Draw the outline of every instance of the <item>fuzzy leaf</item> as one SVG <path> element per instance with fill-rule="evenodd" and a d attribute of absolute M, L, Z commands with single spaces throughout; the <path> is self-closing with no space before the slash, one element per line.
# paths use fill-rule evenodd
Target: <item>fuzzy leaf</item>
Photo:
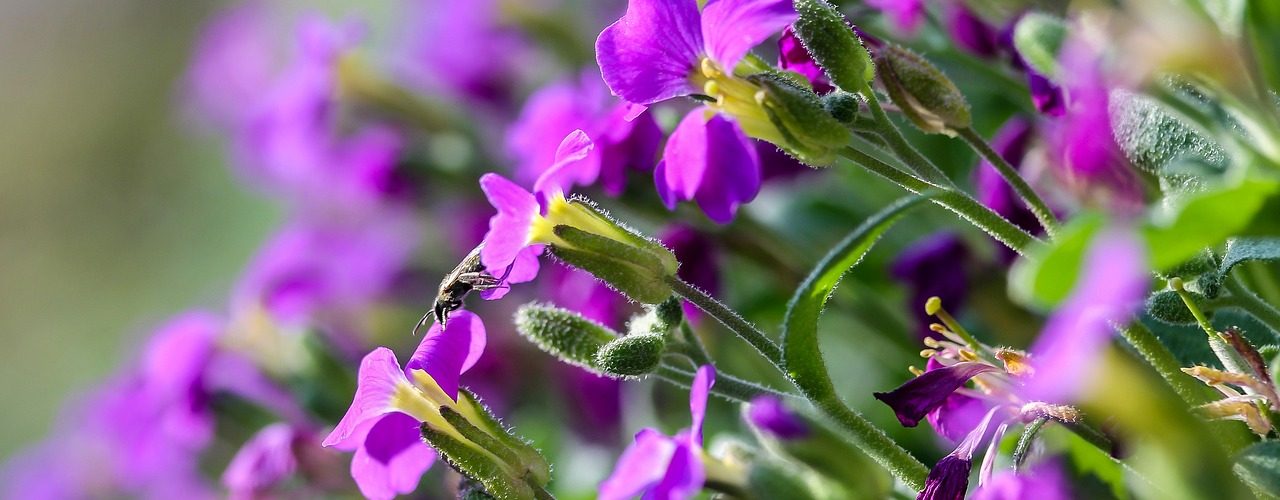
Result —
<path fill-rule="evenodd" d="M 1260 498 L 1279 498 L 1276 492 L 1280 492 L 1280 441 L 1271 440 L 1257 443 L 1245 449 L 1237 458 L 1233 469 L 1236 474 L 1258 494 Z"/>

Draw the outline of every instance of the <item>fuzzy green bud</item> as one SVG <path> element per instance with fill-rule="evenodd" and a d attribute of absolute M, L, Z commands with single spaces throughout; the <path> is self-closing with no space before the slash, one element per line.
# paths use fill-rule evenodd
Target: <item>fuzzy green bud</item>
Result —
<path fill-rule="evenodd" d="M 835 85 L 850 92 L 865 93 L 870 92 L 870 84 L 874 78 L 875 70 L 869 53 L 840 13 L 830 4 L 823 0 L 794 0 L 794 6 L 799 18 L 792 24 L 795 33 L 812 57 Z"/>
<path fill-rule="evenodd" d="M 971 124 L 970 106 L 964 96 L 949 78 L 925 58 L 908 49 L 893 44 L 882 49 L 876 60 L 877 67 L 882 83 L 893 101 L 910 121 L 924 132 L 954 135 L 957 129 L 968 128 Z"/>
<path fill-rule="evenodd" d="M 617 333 L 608 328 L 571 311 L 551 306 L 529 303 L 520 307 L 515 314 L 515 325 L 520 334 L 528 339 L 544 351 L 567 363 L 599 373 L 595 365 L 596 354 L 607 344 L 619 337 Z"/>
<path fill-rule="evenodd" d="M 644 334 L 640 335 L 630 335 L 619 338 L 607 344 L 597 352 L 595 362 L 601 371 L 608 375 L 624 377 L 631 377 L 644 375 L 655 371 L 660 363 L 665 349 L 665 336 L 657 334 Z"/>
<path fill-rule="evenodd" d="M 756 94 L 756 100 L 764 109 L 770 121 L 776 128 L 782 139 L 777 145 L 806 164 L 821 166 L 829 165 L 835 161 L 837 151 L 848 142 L 850 134 L 847 128 L 828 113 L 815 93 L 776 73 L 770 72 L 750 76 L 746 79 L 760 89 Z"/>
<path fill-rule="evenodd" d="M 855 94 L 838 90 L 829 93 L 821 97 L 821 102 L 824 109 L 834 118 L 838 121 L 845 124 L 851 124 L 856 122 L 861 108 L 861 99 Z"/>
<path fill-rule="evenodd" d="M 1014 28 L 1013 39 L 1015 48 L 1024 61 L 1035 70 L 1049 79 L 1057 81 L 1059 70 L 1059 54 L 1068 33 L 1066 22 L 1062 19 L 1048 14 L 1033 11 L 1023 16 Z"/>
<path fill-rule="evenodd" d="M 1151 317 L 1166 324 L 1177 325 L 1191 325 L 1196 323 L 1196 319 L 1176 291 L 1164 290 L 1151 295 L 1146 302 L 1146 309 Z M 1195 298 L 1197 303 L 1202 303 L 1203 296 L 1196 294 L 1190 294 Z"/>
<path fill-rule="evenodd" d="M 553 197 L 548 203 L 547 215 L 535 221 L 532 237 L 533 241 L 549 243 L 551 254 L 568 264 L 588 272 L 618 291 L 639 302 L 655 305 L 670 296 L 672 291 L 665 281 L 674 277 L 679 265 L 673 253 L 659 242 L 645 237 L 613 219 L 606 213 L 585 199 L 566 200 L 562 197 Z"/>
<path fill-rule="evenodd" d="M 648 307 L 644 313 L 632 317 L 627 326 L 628 335 L 651 335 L 669 336 L 671 332 L 683 322 L 683 312 L 680 300 L 673 296 L 656 306 Z"/>

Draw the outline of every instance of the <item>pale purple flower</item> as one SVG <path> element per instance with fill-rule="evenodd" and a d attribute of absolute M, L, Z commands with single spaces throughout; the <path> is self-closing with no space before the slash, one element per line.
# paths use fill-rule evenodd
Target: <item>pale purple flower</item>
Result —
<path fill-rule="evenodd" d="M 972 497 L 975 500 L 1067 500 L 1073 498 L 1070 492 L 1069 479 L 1063 474 L 1060 464 L 1050 461 L 1040 463 L 1021 472 L 1007 469 L 996 474 L 989 481 L 977 488 Z"/>
<path fill-rule="evenodd" d="M 313 446 L 318 443 L 308 442 L 312 437 L 309 431 L 281 422 L 265 426 L 243 444 L 227 466 L 222 475 L 222 484 L 226 487 L 232 498 L 254 498 L 270 490 L 293 476 L 298 468 L 298 463 L 295 448 L 301 446 Z"/>
<path fill-rule="evenodd" d="M 914 36 L 925 17 L 925 0 L 866 0 L 866 5 L 881 11 L 896 30 L 900 36 L 909 37 Z"/>
<path fill-rule="evenodd" d="M 771 395 L 761 395 L 752 399 L 747 414 L 748 421 L 754 426 L 777 438 L 785 440 L 801 439 L 810 435 L 810 430 L 805 422 L 778 397 Z"/>
<path fill-rule="evenodd" d="M 518 81 L 525 61 L 533 55 L 528 43 L 510 21 L 502 19 L 502 3 L 496 0 L 479 0 L 464 2 L 445 0 L 405 0 L 400 38 L 397 42 L 399 60 L 396 65 L 407 79 L 420 87 L 448 94 L 474 103 L 501 106 L 510 103 L 513 84 Z M 536 8 L 536 5 L 521 5 L 521 8 Z"/>
<path fill-rule="evenodd" d="M 1114 325 L 1127 321 L 1141 306 L 1148 290 L 1150 279 L 1145 247 L 1136 236 L 1120 229 L 1108 229 L 1096 236 L 1087 253 L 1075 286 L 1067 300 L 1050 317 L 1041 335 L 1031 346 L 1033 375 L 1021 392 L 1024 400 L 1069 404 L 1093 381 L 1097 360 L 1114 333 Z"/>
<path fill-rule="evenodd" d="M 258 2 L 248 2 L 220 13 L 204 27 L 197 41 L 190 68 L 187 73 L 185 94 L 192 111 L 221 130 L 234 130 L 247 120 L 263 89 L 270 85 L 277 68 L 277 55 L 273 49 L 277 41 L 272 36 L 269 13 L 263 4 Z"/>
<path fill-rule="evenodd" d="M 659 196 L 670 210 L 680 201 L 694 200 L 711 220 L 722 224 L 731 222 L 738 206 L 755 198 L 761 186 L 761 175 L 758 155 L 755 146 L 731 120 L 703 109 L 695 109 L 682 120 L 670 137 L 664 149 L 663 158 L 655 170 L 655 179 Z"/>
<path fill-rule="evenodd" d="M 720 278 L 719 273 L 721 260 L 718 249 L 710 239 L 690 226 L 677 224 L 667 228 L 658 236 L 664 245 L 672 250 L 681 265 L 677 272 L 678 277 L 713 296 L 717 296 L 720 289 Z M 695 323 L 701 320 L 703 312 L 695 306 L 682 300 L 682 308 L 686 318 Z"/>
<path fill-rule="evenodd" d="M 583 163 L 595 164 L 589 169 L 597 173 L 597 178 L 584 179 L 584 184 L 598 183 L 610 195 L 622 194 L 628 171 L 650 172 L 657 161 L 658 147 L 662 139 L 662 132 L 650 113 L 633 104 L 619 101 L 609 95 L 598 74 L 592 71 L 585 71 L 578 78 L 554 83 L 534 93 L 507 134 L 506 142 L 509 156 L 516 160 L 515 179 L 527 185 L 534 183 L 555 161 L 555 153 L 561 140 L 575 130 L 582 130 L 596 144 Z"/>
<path fill-rule="evenodd" d="M 973 456 L 978 446 L 985 440 L 988 429 L 994 416 L 1001 409 L 997 407 L 990 410 L 981 421 L 960 443 L 951 453 L 941 459 L 930 471 L 924 489 L 917 495 L 917 500 L 963 500 L 968 487 L 968 481 L 972 465 Z"/>
<path fill-rule="evenodd" d="M 936 296 L 941 298 L 943 305 L 953 312 L 962 309 L 969 294 L 969 272 L 966 268 L 970 260 L 970 251 L 965 243 L 958 235 L 948 232 L 941 232 L 926 237 L 912 244 L 896 257 L 890 268 L 891 276 L 908 287 L 908 310 L 913 311 L 921 335 L 932 335 L 927 328 L 933 321 L 923 309 L 928 298 Z"/>
<path fill-rule="evenodd" d="M 612 474 L 600 486 L 598 499 L 603 500 L 622 500 L 643 494 L 644 498 L 679 499 L 690 499 L 701 490 L 705 475 L 702 462 L 702 428 L 705 417 L 707 399 L 715 377 L 715 369 L 710 365 L 704 365 L 697 371 L 690 390 L 690 406 L 692 417 L 692 426 L 673 437 L 664 435 L 656 429 L 646 428 L 637 433 L 635 440 L 623 453 L 619 459 Z"/>
<path fill-rule="evenodd" d="M 395 406 L 395 395 L 406 391 L 428 399 L 436 389 L 456 403 L 460 375 L 472 367 L 483 352 L 486 341 L 485 328 L 478 317 L 464 309 L 455 312 L 445 329 L 435 322 L 402 370 L 392 350 L 380 347 L 363 358 L 358 374 L 358 386 L 351 406 L 336 427 L 323 442 L 324 446 L 355 452 L 351 466 L 352 477 L 366 497 L 380 499 L 414 491 L 423 473 L 435 462 L 436 453 L 421 440 L 419 425 L 427 415 L 410 415 L 411 409 Z M 434 387 L 420 387 L 424 380 L 414 372 L 421 372 Z"/>
<path fill-rule="evenodd" d="M 994 365 L 978 362 L 961 362 L 953 365 L 930 370 L 910 380 L 894 390 L 887 393 L 874 393 L 874 397 L 891 407 L 900 423 L 906 427 L 914 427 L 931 412 L 937 409 L 958 389 L 962 387 L 973 377 L 983 373 L 999 371 Z"/>

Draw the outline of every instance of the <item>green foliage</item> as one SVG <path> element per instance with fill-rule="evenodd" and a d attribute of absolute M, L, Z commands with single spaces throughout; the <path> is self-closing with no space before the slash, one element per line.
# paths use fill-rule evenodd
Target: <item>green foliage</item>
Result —
<path fill-rule="evenodd" d="M 1256 60 L 1266 80 L 1267 86 L 1272 89 L 1280 89 L 1280 60 L 1276 56 L 1280 51 L 1280 23 L 1280 3 L 1272 0 L 1248 0 L 1248 5 L 1246 10 L 1247 36 L 1254 49 Z"/>
<path fill-rule="evenodd" d="M 1010 294 L 1017 301 L 1024 304 L 1044 308 L 1049 308 L 1058 304 L 1067 298 L 1073 288 L 1083 263 L 1084 255 L 1092 239 L 1105 224 L 1105 217 L 1096 213 L 1084 213 L 1077 216 L 1059 230 L 1057 238 L 1050 244 L 1035 247 L 1015 263 L 1010 272 L 1009 280 Z"/>
<path fill-rule="evenodd" d="M 1056 79 L 1059 72 L 1058 58 L 1067 34 L 1066 21 L 1048 14 L 1033 11 L 1022 17 L 1014 29 L 1013 39 L 1015 47 L 1025 62 L 1038 72 L 1051 79 Z"/>
<path fill-rule="evenodd" d="M 549 249 L 552 255 L 570 265 L 588 272 L 608 285 L 633 300 L 648 304 L 657 304 L 668 298 L 673 293 L 664 280 L 666 273 L 659 259 L 649 253 L 605 237 L 586 232 L 570 226 L 561 225 L 554 229 L 556 235 L 577 248 L 568 248 L 554 245 Z"/>
<path fill-rule="evenodd" d="M 813 58 L 836 86 L 851 92 L 865 93 L 870 91 L 870 84 L 874 77 L 874 70 L 870 55 L 852 29 L 847 25 L 843 16 L 830 4 L 823 0 L 796 0 L 793 4 L 799 16 L 793 25 L 796 34 Z"/>
<path fill-rule="evenodd" d="M 1157 271 L 1170 269 L 1195 256 L 1206 248 L 1215 247 L 1231 236 L 1245 229 L 1267 200 L 1277 190 L 1277 182 L 1268 180 L 1248 179 L 1236 185 L 1192 195 L 1172 205 L 1154 213 L 1141 231 L 1150 249 L 1151 266 Z"/>
<path fill-rule="evenodd" d="M 1149 315 L 1156 320 L 1173 325 L 1188 325 L 1195 324 L 1196 319 L 1178 294 L 1172 290 L 1164 290 L 1151 295 L 1146 302 L 1146 308 Z M 1201 299 L 1196 302 L 1203 302 L 1204 297 L 1198 294 L 1190 293 L 1193 298 Z"/>
<path fill-rule="evenodd" d="M 1109 110 L 1116 140 L 1132 164 L 1150 173 L 1162 175 L 1187 175 L 1178 163 L 1190 161 L 1202 166 L 1209 172 L 1221 173 L 1227 169 L 1229 158 L 1225 150 L 1217 143 L 1172 114 L 1154 99 L 1134 92 L 1118 90 L 1111 93 Z"/>
<path fill-rule="evenodd" d="M 1280 238 L 1235 238 L 1228 240 L 1221 264 L 1216 273 L 1225 279 L 1235 266 L 1242 263 L 1252 261 L 1271 261 L 1280 260 Z"/>
<path fill-rule="evenodd" d="M 1271 499 L 1280 498 L 1280 441 L 1270 440 L 1254 444 L 1244 450 L 1236 459 L 1233 469 L 1236 474 L 1249 485 L 1259 497 Z"/>

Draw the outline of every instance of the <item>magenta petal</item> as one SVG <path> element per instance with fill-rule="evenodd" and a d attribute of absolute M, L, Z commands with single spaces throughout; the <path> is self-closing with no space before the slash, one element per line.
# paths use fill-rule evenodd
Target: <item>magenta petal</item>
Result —
<path fill-rule="evenodd" d="M 752 399 L 746 416 L 752 425 L 767 432 L 777 438 L 787 440 L 805 438 L 809 433 L 808 426 L 778 397 L 771 395 L 761 395 Z"/>
<path fill-rule="evenodd" d="M 599 177 L 600 165 L 598 157 L 589 158 L 591 152 L 594 148 L 594 144 L 584 131 L 578 129 L 565 136 L 556 150 L 554 164 L 540 175 L 534 185 L 534 193 L 545 203 L 545 196 L 569 193 L 575 185 L 590 185 Z"/>
<path fill-rule="evenodd" d="M 506 275 L 502 285 L 492 289 L 479 292 L 483 300 L 498 300 L 505 296 L 510 290 L 510 285 L 532 281 L 538 275 L 540 268 L 539 256 L 543 253 L 546 245 L 537 244 L 527 246 L 518 253 L 509 268 L 495 270 L 490 273 L 499 278 Z"/>
<path fill-rule="evenodd" d="M 692 425 L 690 431 L 691 436 L 699 446 L 702 441 L 702 429 L 705 418 L 708 396 L 715 381 L 716 371 L 713 365 L 708 364 L 700 367 L 697 372 L 690 388 L 690 407 L 692 418 Z"/>
<path fill-rule="evenodd" d="M 489 230 L 484 239 L 484 247 L 481 252 L 481 260 L 486 269 L 504 269 L 513 262 L 519 252 L 528 245 L 530 226 L 540 210 L 537 201 L 531 193 L 498 174 L 490 173 L 481 177 L 480 184 L 486 196 L 498 213 L 490 219 Z"/>
<path fill-rule="evenodd" d="M 394 354 L 389 348 L 379 347 L 365 356 L 361 363 L 357 377 L 357 388 L 352 404 L 344 416 L 322 444 L 327 447 L 335 447 L 344 451 L 353 451 L 361 444 L 370 428 L 384 415 L 395 410 L 389 407 L 397 385 L 408 381 L 400 367 Z"/>
<path fill-rule="evenodd" d="M 654 429 L 646 428 L 637 433 L 634 441 L 623 453 L 616 464 L 613 472 L 600 486 L 598 500 L 622 500 L 629 499 L 643 492 L 665 476 L 668 466 L 677 450 L 676 442 Z"/>
<path fill-rule="evenodd" d="M 676 448 L 672 454 L 663 477 L 645 495 L 645 499 L 691 499 L 701 490 L 705 477 L 699 446 L 676 439 Z"/>
<path fill-rule="evenodd" d="M 730 73 L 742 57 L 752 48 L 789 25 L 798 17 L 790 0 L 709 0 L 702 12 L 702 31 L 708 55 Z"/>
<path fill-rule="evenodd" d="M 264 427 L 244 444 L 229 463 L 222 476 L 222 482 L 233 495 L 251 499 L 254 494 L 269 488 L 286 480 L 293 475 L 298 463 L 293 450 L 295 440 L 298 435 L 293 426 L 285 423 L 276 423 Z"/>
<path fill-rule="evenodd" d="M 351 474 L 362 494 L 369 499 L 392 499 L 398 494 L 411 493 L 416 489 L 423 473 L 430 468 L 436 458 L 436 453 L 421 441 L 418 422 L 410 416 L 400 413 L 391 413 L 379 420 L 368 433 L 364 443 L 356 452 L 352 459 Z"/>
<path fill-rule="evenodd" d="M 952 366 L 929 371 L 908 381 L 898 388 L 888 393 L 873 393 L 874 397 L 890 406 L 902 425 L 906 427 L 914 427 L 930 412 L 942 405 L 944 401 L 971 378 L 979 374 L 999 370 L 994 366 L 979 362 L 961 362 Z"/>
<path fill-rule="evenodd" d="M 1021 472 L 1007 469 L 993 476 L 991 480 L 977 489 L 972 498 L 976 500 L 1066 500 L 1072 498 L 1067 477 L 1065 477 L 1059 465 L 1053 462 L 1044 462 Z"/>
<path fill-rule="evenodd" d="M 760 187 L 760 167 L 755 147 L 733 122 L 717 114 L 708 117 L 702 108 L 689 113 L 672 133 L 664 150 L 664 158 L 655 173 L 659 194 L 669 207 L 682 200 L 695 200 L 710 219 L 719 223 L 730 223 L 739 205 L 753 200 Z"/>
<path fill-rule="evenodd" d="M 485 327 L 479 317 L 469 311 L 458 310 L 451 315 L 447 327 L 442 329 L 438 322 L 433 324 L 408 362 L 405 367 L 405 375 L 410 374 L 410 370 L 424 370 L 431 376 L 445 393 L 456 400 L 460 375 L 476 363 L 483 352 L 487 339 Z"/>
<path fill-rule="evenodd" d="M 613 94 L 634 103 L 647 105 L 693 92 L 689 78 L 697 68 L 703 48 L 703 37 L 696 0 L 630 0 L 626 14 L 601 32 L 596 42 L 596 56 L 604 80 Z"/>

